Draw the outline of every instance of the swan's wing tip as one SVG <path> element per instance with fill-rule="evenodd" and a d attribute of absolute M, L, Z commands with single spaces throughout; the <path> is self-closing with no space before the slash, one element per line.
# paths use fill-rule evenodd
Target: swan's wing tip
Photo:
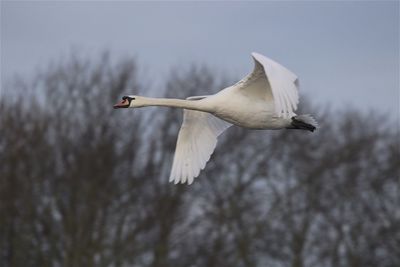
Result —
<path fill-rule="evenodd" d="M 190 176 L 185 178 L 176 176 L 172 176 L 172 174 L 169 178 L 169 182 L 175 184 L 175 185 L 181 183 L 181 184 L 185 184 L 187 183 L 189 185 L 193 184 L 194 180 L 200 175 L 198 174 L 194 176 Z"/>
<path fill-rule="evenodd" d="M 171 171 L 171 173 L 169 177 L 169 181 L 170 183 L 174 183 L 175 185 L 180 183 L 183 184 L 187 183 L 189 185 L 193 184 L 194 180 L 200 175 L 201 171 L 205 169 L 206 164 L 210 159 L 211 155 L 209 156 L 208 156 L 204 163 L 201 164 L 198 169 L 192 174 L 194 175 L 185 176 L 185 177 L 181 174 L 174 173 L 174 167 Z M 214 148 L 215 150 L 215 146 L 213 146 Z"/>
<path fill-rule="evenodd" d="M 208 113 L 204 112 L 189 110 L 184 110 L 183 122 L 180 130 L 178 136 L 175 153 L 170 176 L 169 181 L 177 183 L 185 183 L 192 184 L 195 178 L 199 176 L 200 172 L 204 168 L 215 148 L 217 143 L 217 137 L 232 124 L 224 121 Z"/>
<path fill-rule="evenodd" d="M 264 63 L 269 62 L 269 63 L 272 62 L 276 63 L 275 61 L 268 57 L 260 53 L 256 52 L 252 52 L 251 55 L 253 58 L 253 59 L 262 64 L 264 61 Z"/>

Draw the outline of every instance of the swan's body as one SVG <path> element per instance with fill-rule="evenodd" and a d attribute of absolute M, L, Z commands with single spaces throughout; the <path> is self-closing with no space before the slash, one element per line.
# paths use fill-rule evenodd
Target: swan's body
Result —
<path fill-rule="evenodd" d="M 294 112 L 297 108 L 298 100 L 298 81 L 297 76 L 276 62 L 256 53 L 252 53 L 256 65 L 253 72 L 234 85 L 224 89 L 214 95 L 189 97 L 187 100 L 173 99 L 152 98 L 137 96 L 126 96 L 120 104 L 116 104 L 114 108 L 129 107 L 162 106 L 184 108 L 184 114 L 183 122 L 179 132 L 170 181 L 192 184 L 194 178 L 199 175 L 200 170 L 204 168 L 215 148 L 218 136 L 233 124 L 239 126 L 252 129 L 303 129 L 313 131 L 317 125 L 315 120 L 309 115 L 296 116 Z"/>

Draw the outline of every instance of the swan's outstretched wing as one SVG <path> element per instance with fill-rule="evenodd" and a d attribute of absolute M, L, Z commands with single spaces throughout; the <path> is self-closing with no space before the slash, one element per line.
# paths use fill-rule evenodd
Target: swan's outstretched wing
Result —
<path fill-rule="evenodd" d="M 270 90 L 273 97 L 274 105 L 277 116 L 287 118 L 293 116 L 294 112 L 297 108 L 297 105 L 299 101 L 298 88 L 298 79 L 296 75 L 278 63 L 258 53 L 251 53 L 255 63 L 254 71 L 238 83 L 241 89 L 247 90 L 249 88 L 256 86 L 265 86 L 265 90 Z M 266 78 L 267 82 L 261 83 L 260 80 L 264 79 Z"/>
<path fill-rule="evenodd" d="M 170 178 L 170 182 L 181 183 L 187 182 L 191 184 L 205 166 L 216 146 L 217 142 L 217 137 L 225 130 L 232 125 L 208 113 L 204 112 L 189 110 L 184 110 L 183 122 L 179 132 L 177 142 Z M 191 100 L 202 98 L 205 97 L 190 97 Z"/>

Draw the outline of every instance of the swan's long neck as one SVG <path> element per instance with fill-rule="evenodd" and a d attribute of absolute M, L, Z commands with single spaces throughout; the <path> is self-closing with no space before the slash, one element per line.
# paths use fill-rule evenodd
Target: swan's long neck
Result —
<path fill-rule="evenodd" d="M 144 97 L 140 97 L 135 100 L 136 102 L 133 107 L 160 106 L 171 107 L 187 109 L 194 110 L 209 112 L 211 111 L 209 105 L 206 105 L 205 101 L 199 100 L 194 100 L 196 101 L 190 100 L 175 99 L 165 98 L 156 98 Z"/>

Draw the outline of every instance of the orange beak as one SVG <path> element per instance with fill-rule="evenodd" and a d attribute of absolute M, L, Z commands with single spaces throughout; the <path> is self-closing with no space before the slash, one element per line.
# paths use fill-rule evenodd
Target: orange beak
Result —
<path fill-rule="evenodd" d="M 114 109 L 124 108 L 128 108 L 130 103 L 129 103 L 128 99 L 126 99 L 122 100 L 122 101 L 118 103 L 113 106 Z"/>

